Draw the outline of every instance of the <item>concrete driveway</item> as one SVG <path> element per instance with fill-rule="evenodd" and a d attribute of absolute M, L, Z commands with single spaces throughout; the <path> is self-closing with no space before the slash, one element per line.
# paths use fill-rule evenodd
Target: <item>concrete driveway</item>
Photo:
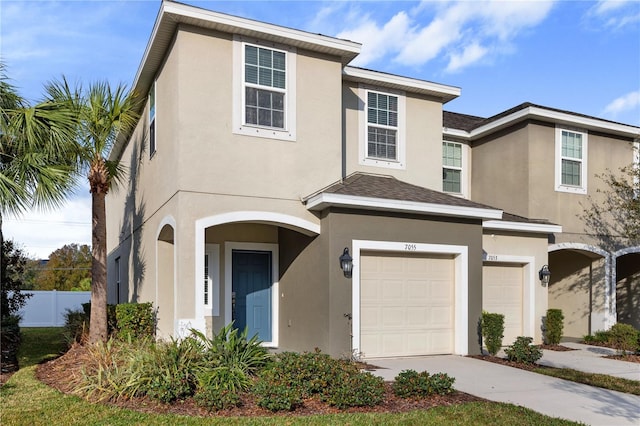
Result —
<path fill-rule="evenodd" d="M 545 415 L 567 419 L 593 425 L 640 425 L 640 396 L 623 393 L 580 384 L 477 359 L 453 355 L 380 359 L 370 360 L 371 364 L 380 367 L 372 373 L 391 381 L 403 370 L 410 369 L 432 373 L 443 372 L 456 378 L 454 386 L 457 390 L 494 401 L 510 403 L 529 408 Z"/>

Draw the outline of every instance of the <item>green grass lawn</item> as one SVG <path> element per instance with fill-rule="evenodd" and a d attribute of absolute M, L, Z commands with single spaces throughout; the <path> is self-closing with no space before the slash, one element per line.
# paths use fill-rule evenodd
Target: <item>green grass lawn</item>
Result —
<path fill-rule="evenodd" d="M 567 368 L 537 368 L 532 371 L 537 373 L 568 380 L 575 382 L 631 394 L 640 395 L 640 381 L 626 379 L 603 374 L 587 373 Z"/>
<path fill-rule="evenodd" d="M 39 382 L 35 377 L 36 364 L 57 354 L 65 345 L 58 328 L 37 329 L 24 328 L 24 345 L 21 349 L 20 356 L 21 369 L 0 389 L 1 411 L 0 423 L 4 426 L 15 425 L 132 425 L 234 425 L 238 424 L 247 425 L 324 425 L 328 424 L 375 425 L 403 424 L 410 425 L 515 425 L 574 425 L 578 423 L 551 418 L 527 409 L 509 404 L 480 402 L 395 414 L 346 414 L 303 417 L 289 416 L 250 418 L 201 418 L 170 415 L 147 414 L 100 404 L 93 404 L 77 397 L 65 395 Z"/>

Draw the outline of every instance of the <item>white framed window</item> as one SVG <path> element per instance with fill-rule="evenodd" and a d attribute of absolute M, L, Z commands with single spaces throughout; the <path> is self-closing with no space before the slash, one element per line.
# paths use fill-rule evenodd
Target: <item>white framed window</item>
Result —
<path fill-rule="evenodd" d="M 220 316 L 220 249 L 218 244 L 206 244 L 204 256 L 204 273 L 203 288 L 202 303 L 205 309 L 205 316 Z"/>
<path fill-rule="evenodd" d="M 463 194 L 463 149 L 462 144 L 459 143 L 443 141 L 442 146 L 443 179 L 442 184 L 443 192 L 459 194 Z"/>
<path fill-rule="evenodd" d="M 150 156 L 153 156 L 156 151 L 156 85 L 155 80 L 150 89 L 148 103 L 149 101 L 149 146 Z"/>
<path fill-rule="evenodd" d="M 405 98 L 404 93 L 377 90 L 373 88 L 360 87 L 360 97 L 363 102 L 360 118 L 361 137 L 360 156 L 360 164 L 382 167 L 405 169 Z"/>
<path fill-rule="evenodd" d="M 555 154 L 556 158 L 555 167 L 555 187 L 556 191 L 582 194 L 586 194 L 587 190 L 587 161 L 588 133 L 585 131 L 579 131 L 560 127 L 556 127 L 555 142 Z"/>
<path fill-rule="evenodd" d="M 294 48 L 251 40 L 247 40 L 237 35 L 234 39 L 234 94 L 233 129 L 234 133 L 267 138 L 295 141 L 296 124 L 295 119 L 295 72 L 296 68 L 295 59 L 296 52 Z"/>

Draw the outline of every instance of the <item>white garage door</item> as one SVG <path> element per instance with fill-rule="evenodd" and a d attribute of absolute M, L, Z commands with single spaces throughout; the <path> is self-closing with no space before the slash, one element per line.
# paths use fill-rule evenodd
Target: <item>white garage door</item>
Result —
<path fill-rule="evenodd" d="M 361 309 L 360 349 L 364 358 L 442 354 L 453 353 L 454 333 L 454 260 L 452 256 L 428 255 L 420 255 L 365 253 L 361 258 Z"/>
<path fill-rule="evenodd" d="M 483 269 L 483 310 L 493 313 L 499 313 L 505 315 L 505 328 L 503 340 L 503 346 L 511 345 L 515 341 L 516 337 L 523 335 L 523 268 L 521 265 L 505 264 L 484 264 Z"/>

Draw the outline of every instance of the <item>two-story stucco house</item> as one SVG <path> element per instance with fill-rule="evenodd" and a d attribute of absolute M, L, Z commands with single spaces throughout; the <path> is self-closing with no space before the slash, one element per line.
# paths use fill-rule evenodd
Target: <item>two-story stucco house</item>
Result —
<path fill-rule="evenodd" d="M 467 165 L 463 172 L 465 186 L 456 190 L 474 201 L 500 206 L 506 210 L 529 218 L 544 218 L 562 226 L 562 232 L 549 235 L 549 267 L 552 272 L 548 297 L 549 307 L 561 308 L 565 316 L 565 336 L 579 338 L 599 330 L 606 330 L 618 320 L 640 328 L 640 248 L 611 233 L 608 227 L 598 229 L 585 222 L 584 213 L 595 203 L 601 202 L 608 188 L 598 176 L 608 171 L 616 173 L 622 167 L 637 163 L 640 128 L 571 112 L 525 103 L 489 118 L 484 118 L 448 112 L 444 113 L 444 143 L 457 147 L 462 153 L 463 163 Z"/>
<path fill-rule="evenodd" d="M 152 301 L 157 310 L 159 338 L 185 335 L 191 327 L 210 335 L 232 321 L 276 350 L 320 350 L 338 356 L 360 355 L 366 358 L 451 353 L 479 353 L 477 325 L 483 309 L 506 314 L 505 345 L 520 335 L 532 336 L 539 342 L 550 289 L 540 283 L 539 271 L 549 263 L 549 239 L 562 234 L 562 228 L 535 212 L 489 197 L 493 180 L 478 184 L 482 144 L 475 141 L 472 131 L 462 129 L 443 142 L 443 105 L 461 94 L 456 87 L 353 67 L 348 64 L 360 53 L 361 44 L 164 1 L 133 85 L 146 100 L 136 130 L 122 138 L 109 155 L 127 167 L 130 182 L 107 196 L 109 302 Z M 351 258 L 351 271 L 342 270 L 342 256 Z"/>

